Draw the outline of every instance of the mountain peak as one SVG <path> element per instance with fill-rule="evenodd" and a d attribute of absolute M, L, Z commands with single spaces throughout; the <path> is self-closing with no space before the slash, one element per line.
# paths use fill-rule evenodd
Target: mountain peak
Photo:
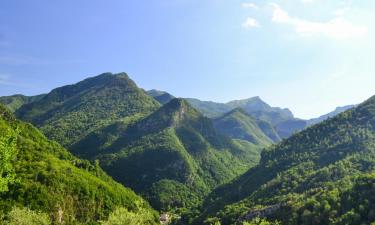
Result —
<path fill-rule="evenodd" d="M 169 102 L 173 99 L 175 98 L 175 97 L 167 92 L 154 89 L 147 91 L 147 94 L 154 98 L 156 100 L 160 103 L 164 105 L 165 104 Z"/>
<path fill-rule="evenodd" d="M 70 146 L 82 137 L 103 124 L 117 119 L 121 119 L 139 113 L 149 113 L 159 108 L 160 104 L 141 89 L 137 87 L 134 81 L 130 79 L 126 73 L 119 73 L 115 74 L 109 73 L 103 73 L 97 76 L 89 78 L 75 84 L 65 86 L 55 89 L 38 101 L 22 106 L 16 113 L 18 117 L 35 124 L 52 139 L 59 142 L 65 146 Z M 52 127 L 50 123 L 54 124 Z"/>
<path fill-rule="evenodd" d="M 188 117 L 195 117 L 202 116 L 199 112 L 188 103 L 185 99 L 180 98 L 176 98 L 174 99 L 173 99 L 163 107 L 162 106 L 161 111 L 166 110 L 169 115 L 173 116 L 174 123 L 178 122 L 177 123 Z"/>

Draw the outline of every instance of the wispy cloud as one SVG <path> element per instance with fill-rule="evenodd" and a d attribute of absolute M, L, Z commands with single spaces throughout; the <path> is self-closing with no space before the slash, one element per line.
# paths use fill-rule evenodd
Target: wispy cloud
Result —
<path fill-rule="evenodd" d="M 275 3 L 270 3 L 273 10 L 272 20 L 273 22 L 287 25 L 292 26 L 297 34 L 301 36 L 306 37 L 322 36 L 335 39 L 348 39 L 364 37 L 368 34 L 368 28 L 365 26 L 358 26 L 345 19 L 340 16 L 336 16 L 336 17 L 326 22 L 318 22 L 310 21 L 290 16 L 288 12 L 284 10 L 278 5 Z"/>
<path fill-rule="evenodd" d="M 254 9 L 258 10 L 259 8 L 256 4 L 247 2 L 245 2 L 241 4 L 242 9 L 243 8 L 245 8 L 249 9 L 250 7 L 250 9 Z"/>
<path fill-rule="evenodd" d="M 257 20 L 253 18 L 249 17 L 248 16 L 244 22 L 243 21 L 242 27 L 246 29 L 249 29 L 253 28 L 260 27 L 260 26 Z"/>

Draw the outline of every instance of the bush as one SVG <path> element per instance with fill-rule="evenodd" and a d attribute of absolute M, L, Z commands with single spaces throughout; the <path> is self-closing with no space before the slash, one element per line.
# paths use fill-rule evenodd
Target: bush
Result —
<path fill-rule="evenodd" d="M 29 209 L 25 208 L 13 208 L 13 210 L 8 214 L 8 218 L 5 222 L 4 224 L 11 225 L 50 225 L 51 223 L 49 216 L 45 213 L 33 211 Z"/>

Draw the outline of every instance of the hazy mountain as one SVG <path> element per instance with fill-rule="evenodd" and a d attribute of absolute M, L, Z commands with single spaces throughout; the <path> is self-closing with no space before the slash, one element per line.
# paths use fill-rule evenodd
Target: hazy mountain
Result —
<path fill-rule="evenodd" d="M 349 106 L 338 107 L 332 112 L 329 113 L 321 116 L 317 118 L 311 119 L 307 121 L 308 125 L 314 125 L 328 119 L 337 115 L 343 112 L 355 107 L 357 105 L 347 105 Z"/>
<path fill-rule="evenodd" d="M 286 138 L 299 131 L 305 128 L 307 125 L 306 121 L 294 118 L 292 112 L 288 109 L 284 109 L 277 107 L 272 107 L 266 103 L 258 97 L 255 97 L 247 99 L 241 100 L 237 100 L 226 103 L 217 103 L 213 102 L 201 101 L 197 99 L 187 99 L 187 101 L 205 115 L 212 118 L 216 118 L 221 116 L 226 113 L 227 113 L 236 108 L 240 108 L 258 120 L 265 121 L 271 124 L 277 132 L 277 137 L 273 137 L 274 142 L 281 139 L 279 138 Z"/>
<path fill-rule="evenodd" d="M 272 107 L 266 103 L 259 97 L 255 97 L 247 99 L 231 101 L 225 104 L 231 108 L 243 108 L 244 110 L 257 118 L 262 119 L 266 121 L 269 121 L 270 123 L 275 125 L 287 120 L 291 120 L 295 118 L 294 117 L 292 113 L 289 109 L 284 109 L 277 107 Z"/>
<path fill-rule="evenodd" d="M 119 207 L 123 207 L 131 212 L 144 217 L 145 224 L 158 224 L 157 215 L 146 202 L 132 191 L 117 183 L 104 173 L 98 165 L 92 165 L 87 161 L 79 159 L 73 156 L 56 142 L 50 141 L 31 125 L 17 120 L 6 108 L 0 105 L 0 143 L 1 169 L 0 207 L 1 215 L 5 214 L 16 207 L 27 207 L 32 210 L 44 213 L 53 220 L 53 224 L 59 224 L 59 220 L 66 224 L 98 224 L 99 220 L 106 220 L 109 214 Z M 3 176 L 14 172 L 15 176 L 12 183 L 11 181 L 4 190 Z M 3 164 L 7 154 L 11 154 L 11 160 L 7 164 Z"/>
<path fill-rule="evenodd" d="M 375 96 L 364 103 L 355 108 L 298 133 L 263 152 L 260 164 L 247 172 L 234 181 L 215 190 L 207 199 L 202 209 L 205 215 L 201 219 L 209 217 L 213 220 L 221 220 L 224 225 L 233 223 L 244 218 L 251 219 L 259 212 L 270 220 L 279 220 L 284 224 L 369 224 L 375 220 L 374 208 L 375 204 L 374 192 L 375 174 Z"/>
<path fill-rule="evenodd" d="M 153 89 L 154 90 L 151 90 L 147 91 L 148 94 L 156 100 L 163 105 L 167 103 L 173 99 L 176 98 L 170 94 L 166 92 Z"/>
<path fill-rule="evenodd" d="M 43 93 L 42 95 L 32 96 L 17 95 L 7 96 L 0 97 L 0 103 L 4 105 L 10 110 L 13 112 L 14 112 L 19 109 L 19 108 L 25 104 L 31 103 L 39 100 L 45 96 Z"/>
<path fill-rule="evenodd" d="M 215 118 L 221 116 L 226 113 L 234 109 L 235 108 L 232 108 L 223 103 L 218 103 L 210 101 L 202 101 L 198 99 L 188 98 L 185 99 L 192 105 L 192 106 L 198 110 L 204 115 L 210 118 Z"/>
<path fill-rule="evenodd" d="M 280 140 L 277 133 L 272 127 L 269 123 L 267 127 L 267 121 L 261 121 L 254 118 L 250 115 L 246 113 L 243 109 L 237 108 L 226 114 L 214 120 L 214 124 L 216 129 L 220 132 L 232 138 L 238 139 L 245 140 L 257 145 L 266 146 L 270 145 L 274 141 L 278 141 Z M 269 136 L 266 134 L 272 134 Z"/>

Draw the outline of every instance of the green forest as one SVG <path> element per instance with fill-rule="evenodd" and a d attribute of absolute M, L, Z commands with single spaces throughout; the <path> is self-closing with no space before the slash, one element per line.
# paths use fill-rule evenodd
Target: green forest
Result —
<path fill-rule="evenodd" d="M 269 106 L 258 97 L 226 103 L 207 102 L 189 98 L 177 98 L 166 92 L 154 90 L 146 91 L 138 87 L 126 73 L 105 73 L 68 86 L 59 87 L 46 94 L 35 96 L 16 95 L 0 97 L 0 224 L 21 225 L 151 225 L 155 224 L 194 225 L 369 225 L 375 225 L 375 97 L 316 123 L 296 119 L 289 110 Z"/>

